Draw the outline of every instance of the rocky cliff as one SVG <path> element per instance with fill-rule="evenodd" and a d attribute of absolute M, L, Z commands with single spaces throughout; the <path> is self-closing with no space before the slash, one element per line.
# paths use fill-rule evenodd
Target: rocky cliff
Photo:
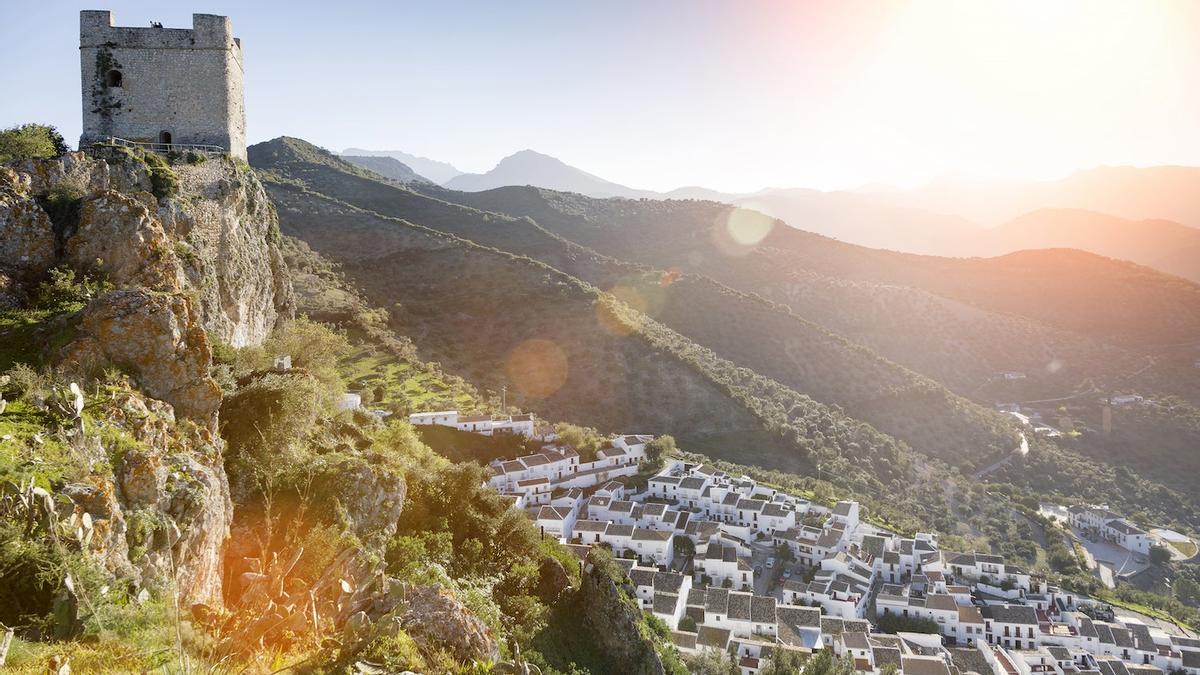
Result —
<path fill-rule="evenodd" d="M 30 417 L 46 424 L 45 430 L 5 438 L 35 456 L 49 439 L 73 458 L 87 457 L 45 484 L 57 493 L 62 517 L 87 515 L 94 530 L 87 542 L 112 571 L 131 576 L 138 585 L 173 584 L 183 601 L 220 601 L 222 546 L 228 534 L 232 510 L 217 419 L 223 392 L 210 374 L 213 341 L 239 347 L 257 344 L 293 312 L 291 286 L 280 250 L 275 209 L 249 168 L 226 158 L 187 157 L 170 160 L 114 147 L 103 158 L 76 153 L 0 166 L 0 308 L 14 312 L 28 311 L 28 325 L 41 324 L 20 338 L 37 344 L 18 345 L 22 354 L 35 354 L 55 388 L 68 381 L 92 382 L 74 415 L 58 420 L 37 392 L 24 391 L 31 403 Z M 38 306 L 49 279 L 62 278 L 91 280 L 85 306 L 56 314 Z"/>
<path fill-rule="evenodd" d="M 664 665 L 652 642 L 644 636 L 639 627 L 646 621 L 636 603 L 617 586 L 612 577 L 599 566 L 589 563 L 589 568 L 582 576 L 579 592 L 585 622 L 598 642 L 601 650 L 615 663 L 620 664 L 620 672 L 643 675 L 662 675 L 665 671 Z"/>

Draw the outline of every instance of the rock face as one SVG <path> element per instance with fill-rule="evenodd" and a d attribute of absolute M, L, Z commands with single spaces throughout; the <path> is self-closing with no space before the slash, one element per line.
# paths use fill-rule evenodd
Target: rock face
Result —
<path fill-rule="evenodd" d="M 247 168 L 227 159 L 211 159 L 197 164 L 177 163 L 170 168 L 179 182 L 178 192 L 155 199 L 149 167 L 136 157 L 114 155 L 111 161 L 92 158 L 83 153 L 70 153 L 59 158 L 31 160 L 0 168 L 0 278 L 0 294 L 18 298 L 56 263 L 100 271 L 115 287 L 145 287 L 158 292 L 185 293 L 197 301 L 193 309 L 202 328 L 222 342 L 238 347 L 260 343 L 280 320 L 290 317 L 294 309 L 291 286 L 279 247 L 277 216 L 261 184 Z M 60 223 L 53 223 L 45 205 L 55 197 L 64 207 Z"/>
<path fill-rule="evenodd" d="M 73 267 L 83 269 L 93 266 L 117 287 L 141 286 L 164 292 L 177 292 L 185 288 L 182 265 L 172 249 L 172 243 L 155 214 L 157 206 L 153 196 L 148 191 L 129 194 L 106 190 L 83 200 L 77 228 L 65 242 L 65 261 Z"/>
<path fill-rule="evenodd" d="M 439 585 L 413 587 L 408 593 L 406 599 L 408 607 L 402 621 L 404 628 L 423 649 L 440 648 L 448 650 L 458 661 L 483 660 L 494 663 L 499 657 L 498 646 L 489 628 L 446 589 Z"/>
<path fill-rule="evenodd" d="M 292 316 L 294 303 L 291 285 L 279 246 L 281 237 L 275 210 L 262 185 L 245 165 L 234 165 L 226 161 L 210 160 L 202 164 L 187 166 L 179 170 L 182 191 L 191 197 L 187 200 L 168 200 L 157 213 L 181 258 L 187 287 L 199 296 L 201 323 L 221 342 L 237 347 L 260 343 L 281 320 Z"/>
<path fill-rule="evenodd" d="M 124 368 L 133 374 L 145 392 L 172 405 L 179 414 L 197 421 L 212 429 L 216 428 L 216 415 L 221 403 L 221 389 L 209 373 L 211 353 L 206 335 L 186 298 L 139 289 L 124 289 L 106 294 L 92 301 L 82 312 L 75 339 L 66 347 L 63 364 L 94 373 L 98 367 L 109 364 Z"/>
<path fill-rule="evenodd" d="M 662 675 L 665 671 L 661 659 L 652 646 L 644 640 L 638 630 L 640 611 L 635 605 L 624 600 L 620 590 L 610 577 L 597 568 L 593 568 L 583 574 L 580 590 L 582 605 L 585 609 L 585 618 L 602 651 L 620 665 L 620 672 L 632 674 Z"/>
<path fill-rule="evenodd" d="M 180 602 L 221 602 L 222 550 L 233 516 L 217 418 L 223 393 L 210 375 L 211 338 L 237 347 L 260 343 L 292 310 L 292 290 L 282 257 L 275 211 L 252 172 L 229 158 L 177 163 L 153 169 L 140 156 L 119 151 L 106 160 L 78 153 L 0 166 L 0 306 L 21 306 L 52 267 L 64 266 L 106 281 L 112 289 L 94 298 L 68 322 L 67 338 L 52 355 L 66 372 L 89 376 L 114 367 L 130 375 L 135 386 L 108 393 L 93 428 L 83 428 L 71 438 L 76 451 L 95 460 L 87 479 L 63 486 L 65 516 L 88 514 L 93 529 L 89 547 L 109 569 L 142 585 L 177 588 Z M 364 505 L 364 509 L 386 512 L 381 505 Z"/>
<path fill-rule="evenodd" d="M 51 221 L 45 211 L 39 206 L 34 198 L 31 176 L 0 166 L 0 272 L 19 278 L 24 278 L 43 271 L 53 263 L 55 256 L 55 238 Z"/>
<path fill-rule="evenodd" d="M 571 588 L 571 580 L 563 566 L 557 559 L 547 556 L 541 562 L 539 566 L 539 578 L 537 590 L 537 596 L 549 605 L 558 601 L 561 596 Z"/>
<path fill-rule="evenodd" d="M 221 546 L 228 534 L 232 513 L 219 443 L 208 430 L 198 425 L 178 422 L 170 405 L 128 389 L 112 392 L 97 404 L 98 428 L 73 440 L 79 454 L 99 459 L 107 456 L 102 438 L 119 439 L 123 449 L 110 472 L 96 471 L 83 482 L 66 484 L 59 492 L 70 499 L 59 516 L 88 513 L 94 526 L 89 548 L 109 570 L 142 586 L 178 589 L 182 602 L 219 602 L 221 585 Z"/>

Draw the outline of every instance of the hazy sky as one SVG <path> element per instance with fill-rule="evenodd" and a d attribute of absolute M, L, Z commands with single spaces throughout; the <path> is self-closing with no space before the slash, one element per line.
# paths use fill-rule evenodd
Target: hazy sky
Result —
<path fill-rule="evenodd" d="M 228 14 L 245 48 L 248 135 L 252 143 L 287 133 L 339 151 L 345 147 L 395 148 L 455 163 L 461 170 L 483 171 L 514 150 L 533 148 L 615 181 L 660 190 L 692 184 L 737 191 L 772 186 L 843 188 L 874 182 L 913 184 L 944 174 L 1048 178 L 1100 164 L 1200 164 L 1200 2 L 909 2 L 603 1 L 515 2 L 293 2 L 0 0 L 0 42 L 9 58 L 1 74 L 0 127 L 34 119 L 58 125 L 73 143 L 79 132 L 78 9 L 112 8 L 120 25 L 190 26 L 191 11 Z"/>

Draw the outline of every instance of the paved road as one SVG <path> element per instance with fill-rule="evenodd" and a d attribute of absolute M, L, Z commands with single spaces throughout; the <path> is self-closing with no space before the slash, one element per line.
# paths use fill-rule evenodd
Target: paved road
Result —
<path fill-rule="evenodd" d="M 1113 543 L 1101 540 L 1093 541 L 1086 538 L 1083 533 L 1075 528 L 1071 528 L 1071 536 L 1082 545 L 1087 561 L 1088 566 L 1107 588 L 1115 588 L 1116 578 L 1126 572 L 1136 573 L 1147 567 L 1149 563 L 1138 563 L 1134 558 L 1134 553 Z"/>
<path fill-rule="evenodd" d="M 1029 451 L 1029 445 L 1026 435 L 1022 432 L 1020 445 L 1010 453 L 1000 460 L 977 472 L 974 478 L 978 481 L 983 479 L 984 477 L 1005 465 L 1015 457 L 1028 455 Z"/>

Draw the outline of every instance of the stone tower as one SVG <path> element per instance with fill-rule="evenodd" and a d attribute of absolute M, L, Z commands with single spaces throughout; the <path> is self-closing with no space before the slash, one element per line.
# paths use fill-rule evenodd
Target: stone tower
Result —
<path fill-rule="evenodd" d="M 218 145 L 235 157 L 246 158 L 242 49 L 227 17 L 194 13 L 192 29 L 116 27 L 110 11 L 81 11 L 80 18 L 83 129 L 80 148 L 111 136 L 137 142 Z"/>

